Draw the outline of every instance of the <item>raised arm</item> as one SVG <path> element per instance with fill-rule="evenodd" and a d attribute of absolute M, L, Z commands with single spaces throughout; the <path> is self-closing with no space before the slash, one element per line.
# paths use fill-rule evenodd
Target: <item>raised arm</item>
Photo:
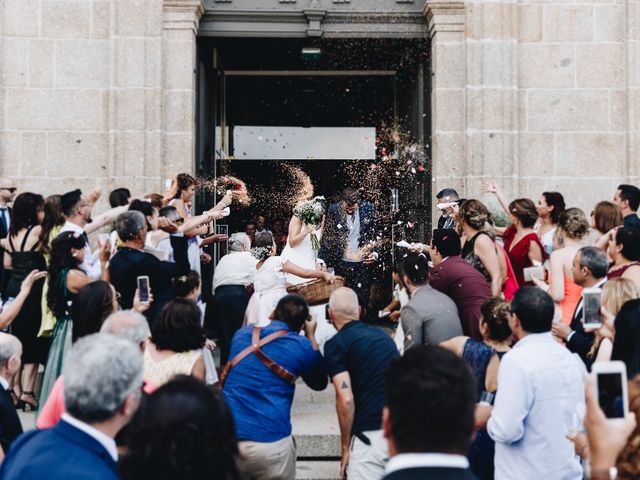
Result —
<path fill-rule="evenodd" d="M 32 270 L 22 282 L 20 291 L 12 303 L 0 312 L 0 328 L 3 329 L 7 328 L 13 321 L 19 313 L 33 286 L 34 282 L 46 277 L 47 273 L 46 271 L 42 271 Z"/>
<path fill-rule="evenodd" d="M 128 210 L 128 205 L 113 208 L 93 218 L 93 221 L 85 226 L 84 229 L 87 234 L 91 234 L 98 230 L 104 226 L 115 221 L 120 214 Z"/>
<path fill-rule="evenodd" d="M 355 413 L 355 405 L 353 392 L 351 386 L 351 382 L 349 373 L 345 371 L 334 376 L 332 380 L 336 393 L 336 408 L 338 416 L 341 435 L 341 450 L 340 479 L 346 478 L 346 469 L 349 461 L 350 445 L 353 424 Z"/>
<path fill-rule="evenodd" d="M 483 192 L 487 193 L 491 193 L 495 195 L 504 211 L 509 216 L 510 214 L 508 205 L 509 203 L 504 195 L 495 182 L 494 181 L 483 183 L 482 188 Z"/>
<path fill-rule="evenodd" d="M 282 270 L 283 272 L 295 275 L 296 276 L 304 278 L 316 278 L 325 280 L 328 284 L 333 282 L 333 276 L 327 272 L 313 269 L 306 269 L 301 267 L 287 260 L 283 265 Z"/>

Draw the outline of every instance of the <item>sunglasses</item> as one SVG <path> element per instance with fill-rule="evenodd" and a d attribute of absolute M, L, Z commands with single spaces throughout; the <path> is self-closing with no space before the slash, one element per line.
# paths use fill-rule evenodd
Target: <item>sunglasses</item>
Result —
<path fill-rule="evenodd" d="M 4 190 L 8 190 L 9 192 L 14 193 L 18 190 L 17 189 L 16 187 L 2 187 L 0 189 Z"/>

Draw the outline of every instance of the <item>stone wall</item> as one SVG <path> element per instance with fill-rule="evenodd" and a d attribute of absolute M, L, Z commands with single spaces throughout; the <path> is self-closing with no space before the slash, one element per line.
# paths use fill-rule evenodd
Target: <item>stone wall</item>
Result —
<path fill-rule="evenodd" d="M 163 179 L 180 170 L 193 171 L 195 83 L 194 75 L 196 26 L 203 9 L 199 1 L 171 0 L 3 0 L 1 10 L 0 93 L 0 174 L 15 177 L 21 191 L 32 190 L 47 194 L 63 192 L 77 186 L 87 190 L 98 184 L 106 190 L 119 186 L 129 186 L 136 196 L 155 191 L 162 192 Z"/>
<path fill-rule="evenodd" d="M 497 179 L 510 198 L 519 195 L 537 199 L 543 190 L 558 190 L 564 192 L 568 205 L 580 206 L 588 213 L 598 200 L 611 198 L 617 184 L 624 180 L 638 184 L 640 143 L 640 0 L 556 0 L 448 1 L 432 0 L 424 7 L 431 29 L 434 64 L 433 106 L 434 191 L 450 185 L 461 189 L 467 197 L 480 195 L 481 179 Z"/>
<path fill-rule="evenodd" d="M 479 195 L 480 180 L 492 178 L 501 183 L 509 197 L 520 195 L 537 198 L 543 190 L 557 189 L 567 194 L 567 203 L 589 210 L 598 199 L 610 197 L 617 182 L 640 180 L 640 0 L 429 0 L 424 8 L 431 39 L 433 63 L 432 112 L 434 191 L 449 185 L 458 188 L 467 196 Z M 180 170 L 193 171 L 195 146 L 195 37 L 204 6 L 201 0 L 3 0 L 0 4 L 0 174 L 16 178 L 22 190 L 31 189 L 46 193 L 61 192 L 77 185 L 87 189 L 98 183 L 107 190 L 126 183 L 137 195 L 162 190 L 163 179 Z"/>

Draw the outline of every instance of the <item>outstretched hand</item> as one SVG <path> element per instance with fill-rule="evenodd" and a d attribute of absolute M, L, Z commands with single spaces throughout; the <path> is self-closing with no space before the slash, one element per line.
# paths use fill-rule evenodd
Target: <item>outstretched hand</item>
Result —
<path fill-rule="evenodd" d="M 170 234 L 176 233 L 179 229 L 179 227 L 172 221 L 165 217 L 159 217 L 158 220 L 158 229 L 159 229 L 166 232 Z"/>
<path fill-rule="evenodd" d="M 88 195 L 88 199 L 90 203 L 95 204 L 101 196 L 102 192 L 102 191 L 101 187 L 97 186 L 91 191 L 92 192 Z"/>
<path fill-rule="evenodd" d="M 47 272 L 45 271 L 32 270 L 24 279 L 21 285 L 21 292 L 29 293 L 34 283 L 39 280 L 47 276 Z"/>
<path fill-rule="evenodd" d="M 496 194 L 500 191 L 496 183 L 492 181 L 488 181 L 490 182 L 484 182 L 482 185 L 482 191 L 486 193 L 489 193 Z"/>

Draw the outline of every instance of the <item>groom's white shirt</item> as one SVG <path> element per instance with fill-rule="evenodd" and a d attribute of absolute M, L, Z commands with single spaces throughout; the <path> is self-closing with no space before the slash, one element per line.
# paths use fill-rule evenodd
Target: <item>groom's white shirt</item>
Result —
<path fill-rule="evenodd" d="M 348 231 L 347 244 L 342 260 L 346 262 L 362 262 L 362 254 L 360 250 L 359 240 L 360 238 L 360 218 L 359 209 L 357 209 L 353 215 L 346 215 L 346 222 Z"/>

